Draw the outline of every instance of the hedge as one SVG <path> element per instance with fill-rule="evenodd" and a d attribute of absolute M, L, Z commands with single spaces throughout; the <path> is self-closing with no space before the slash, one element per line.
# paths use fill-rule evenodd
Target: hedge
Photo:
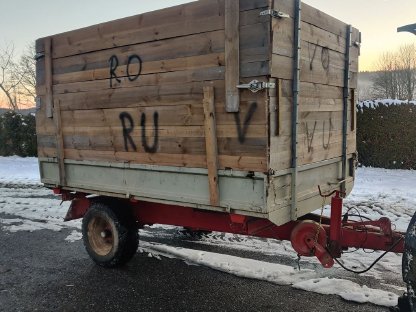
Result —
<path fill-rule="evenodd" d="M 359 163 L 364 166 L 392 169 L 416 169 L 416 106 L 412 104 L 391 105 L 379 103 L 370 107 L 365 106 L 359 106 L 357 113 L 357 147 L 359 156 Z"/>

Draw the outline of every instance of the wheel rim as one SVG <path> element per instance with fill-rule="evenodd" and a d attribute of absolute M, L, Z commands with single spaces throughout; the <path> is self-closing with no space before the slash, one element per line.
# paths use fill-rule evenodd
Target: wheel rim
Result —
<path fill-rule="evenodd" d="M 109 220 L 101 216 L 94 216 L 88 225 L 88 236 L 91 247 L 95 253 L 101 256 L 105 256 L 109 254 L 113 249 L 116 243 L 116 237 L 114 231 L 114 227 L 113 223 Z"/>

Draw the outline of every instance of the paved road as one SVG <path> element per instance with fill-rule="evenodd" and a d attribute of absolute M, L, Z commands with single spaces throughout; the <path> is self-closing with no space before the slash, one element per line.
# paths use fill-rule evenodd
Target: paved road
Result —
<path fill-rule="evenodd" d="M 0 229 L 0 311 L 224 311 L 382 311 L 388 311 L 388 309 L 372 305 L 361 305 L 344 301 L 336 296 L 328 296 L 296 290 L 290 287 L 276 285 L 265 282 L 241 278 L 200 266 L 191 266 L 180 260 L 164 258 L 160 260 L 148 257 L 148 253 L 138 253 L 132 261 L 123 269 L 110 270 L 101 268 L 92 263 L 85 252 L 81 240 L 71 243 L 64 241 L 71 231 L 65 229 L 60 232 L 46 230 L 36 231 L 32 233 L 26 232 L 9 233 Z"/>

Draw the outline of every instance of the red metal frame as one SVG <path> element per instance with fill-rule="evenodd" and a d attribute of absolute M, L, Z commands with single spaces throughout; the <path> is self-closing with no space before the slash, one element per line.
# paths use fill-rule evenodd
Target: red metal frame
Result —
<path fill-rule="evenodd" d="M 215 231 L 292 241 L 293 248 L 300 254 L 304 256 L 315 256 L 320 260 L 324 267 L 331 267 L 334 263 L 332 257 L 339 258 L 344 250 L 351 248 L 362 248 L 376 250 L 390 250 L 395 243 L 401 240 L 391 252 L 404 253 L 404 233 L 394 232 L 389 218 L 384 218 L 374 221 L 357 222 L 346 220 L 342 215 L 343 198 L 338 190 L 331 200 L 331 218 L 320 218 L 314 215 L 308 215 L 297 221 L 292 221 L 280 226 L 275 225 L 270 220 L 229 213 L 216 212 L 185 207 L 132 200 L 125 203 L 132 208 L 135 217 L 141 226 L 155 224 L 175 225 L 198 230 Z M 57 188 L 54 192 L 61 195 L 63 200 L 73 200 L 65 220 L 70 220 L 83 217 L 91 204 L 91 200 L 81 193 L 71 193 Z"/>

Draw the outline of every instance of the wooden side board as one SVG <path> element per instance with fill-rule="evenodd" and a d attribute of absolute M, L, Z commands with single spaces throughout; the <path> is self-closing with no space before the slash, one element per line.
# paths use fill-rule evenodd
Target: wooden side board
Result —
<path fill-rule="evenodd" d="M 302 2 L 300 37 L 301 41 L 300 60 L 300 85 L 297 147 L 298 159 L 298 165 L 304 165 L 342 156 L 343 97 L 347 28 L 346 24 Z M 290 167 L 292 132 L 292 109 L 293 105 L 292 92 L 294 41 L 294 1 L 273 0 L 275 9 L 289 14 L 290 18 L 272 19 L 273 38 L 272 43 L 272 56 L 271 75 L 281 80 L 281 95 L 278 106 L 280 125 L 279 135 L 270 137 L 270 168 L 277 170 L 283 170 Z M 358 30 L 353 28 L 351 36 L 350 61 L 349 72 L 351 93 L 348 103 L 348 119 L 347 150 L 349 154 L 355 153 L 356 149 L 354 120 L 354 90 L 357 86 L 357 78 L 360 34 Z"/>
<path fill-rule="evenodd" d="M 325 85 L 302 82 L 300 86 L 299 110 L 297 147 L 298 151 L 298 165 L 304 165 L 342 156 L 342 125 L 343 103 L 342 96 L 343 88 Z M 279 108 L 280 130 L 279 135 L 270 137 L 270 167 L 275 170 L 283 170 L 290 167 L 292 134 L 291 129 L 292 111 L 291 80 L 282 80 L 282 95 L 279 101 Z M 347 124 L 348 132 L 347 152 L 351 154 L 356 152 L 356 130 L 354 126 L 355 120 L 350 107 L 355 107 L 354 101 L 351 97 L 348 103 L 348 115 Z"/>
<path fill-rule="evenodd" d="M 62 123 L 62 142 L 66 159 L 83 160 L 127 161 L 136 163 L 207 168 L 207 151 L 203 102 L 204 87 L 210 84 L 215 94 L 214 105 L 217 125 L 218 167 L 261 172 L 267 171 L 267 92 L 263 91 L 255 94 L 247 90 L 238 91 L 240 99 L 238 112 L 227 114 L 226 101 L 225 0 L 213 1 L 204 0 L 181 6 L 128 18 L 58 35 L 52 37 L 53 73 L 53 97 L 59 103 Z M 267 6 L 267 1 L 251 1 L 241 0 L 239 10 L 235 13 L 239 18 L 239 54 L 241 65 L 237 79 L 230 86 L 249 82 L 254 79 L 265 81 L 270 72 L 270 18 L 258 13 Z M 42 106 L 37 117 L 39 156 L 56 157 L 57 142 L 53 125 L 47 120 Z M 44 65 L 41 59 L 38 63 L 38 94 L 42 101 L 45 97 L 44 77 Z M 43 39 L 37 42 L 38 51 L 42 50 Z"/>

